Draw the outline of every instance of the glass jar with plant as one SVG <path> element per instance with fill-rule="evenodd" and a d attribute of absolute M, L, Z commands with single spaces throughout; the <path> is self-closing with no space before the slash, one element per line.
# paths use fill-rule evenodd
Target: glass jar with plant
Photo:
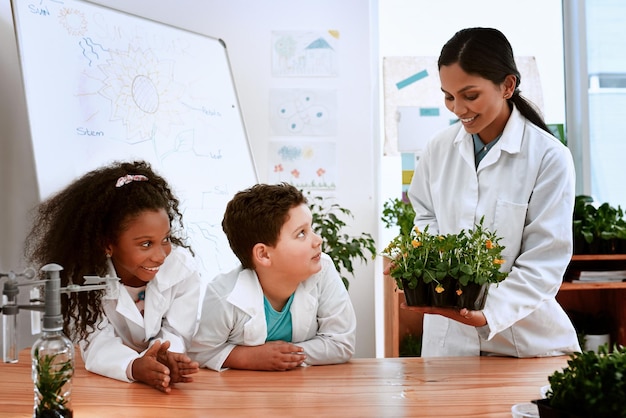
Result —
<path fill-rule="evenodd" d="M 365 263 L 374 259 L 377 253 L 375 242 L 370 233 L 363 232 L 355 237 L 343 232 L 347 224 L 345 218 L 354 218 L 350 210 L 335 203 L 328 204 L 323 196 L 313 196 L 307 191 L 307 199 L 313 216 L 312 223 L 313 230 L 323 238 L 322 251 L 329 255 L 341 277 L 347 290 L 350 284 L 348 274 L 354 277 L 354 262 L 359 260 Z"/>
<path fill-rule="evenodd" d="M 504 260 L 500 257 L 504 247 L 499 244 L 501 238 L 484 227 L 482 219 L 472 230 L 462 230 L 457 234 L 430 234 L 427 226 L 422 232 L 415 226 L 409 235 L 399 235 L 383 250 L 383 255 L 391 259 L 390 275 L 394 278 L 399 289 L 404 289 L 407 305 L 467 308 L 473 310 L 483 309 L 490 284 L 498 284 L 509 274 L 500 270 Z"/>
<path fill-rule="evenodd" d="M 34 383 L 34 418 L 71 418 L 73 414 L 71 402 L 72 379 L 74 371 L 74 360 L 75 352 L 73 343 L 63 334 L 63 319 L 61 311 L 60 289 L 60 272 L 63 268 L 56 264 L 48 264 L 40 269 L 48 275 L 45 284 L 45 306 L 42 324 L 42 334 L 34 343 L 31 350 L 32 366 L 32 376 Z"/>
<path fill-rule="evenodd" d="M 73 416 L 70 400 L 71 382 L 74 370 L 73 357 L 73 348 L 69 340 L 63 338 L 62 334 L 58 333 L 57 335 L 48 335 L 39 340 L 33 348 L 33 372 L 35 388 L 35 400 L 34 417 L 39 418 L 55 417 L 60 418 L 68 418 Z"/>

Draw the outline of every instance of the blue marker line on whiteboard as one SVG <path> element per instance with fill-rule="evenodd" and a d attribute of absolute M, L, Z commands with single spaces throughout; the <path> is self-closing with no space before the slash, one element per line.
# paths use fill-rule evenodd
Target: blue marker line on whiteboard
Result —
<path fill-rule="evenodd" d="M 427 70 L 422 70 L 422 71 L 411 76 L 397 83 L 396 82 L 397 89 L 401 89 L 427 76 L 428 76 Z"/>

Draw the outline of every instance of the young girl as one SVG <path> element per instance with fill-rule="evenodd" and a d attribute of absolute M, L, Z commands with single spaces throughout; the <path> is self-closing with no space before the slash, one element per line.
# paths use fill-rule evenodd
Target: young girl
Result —
<path fill-rule="evenodd" d="M 430 230 L 445 234 L 472 228 L 484 216 L 486 226 L 503 237 L 505 263 L 502 268 L 510 274 L 503 282 L 490 288 L 484 309 L 479 311 L 432 308 L 410 308 L 425 312 L 422 356 L 501 355 L 519 357 L 548 356 L 580 351 L 575 328 L 555 298 L 572 253 L 572 219 L 575 187 L 574 167 L 570 151 L 552 135 L 533 105 L 521 96 L 519 88 L 521 79 L 511 46 L 503 34 L 493 28 L 470 28 L 459 31 L 443 46 L 438 62 L 441 87 L 447 108 L 459 117 L 459 122 L 439 133 L 430 141 L 416 168 L 408 194 L 416 214 L 415 223 L 422 231 L 428 224 Z"/>
<path fill-rule="evenodd" d="M 84 276 L 94 275 L 119 277 L 120 281 L 113 298 L 104 298 L 104 292 L 93 291 L 72 293 L 63 297 L 64 333 L 79 344 L 86 370 L 123 381 L 140 381 L 165 392 L 170 392 L 172 383 L 193 381 L 188 375 L 198 371 L 198 364 L 190 360 L 185 354 L 197 324 L 201 282 L 190 248 L 184 244 L 179 234 L 182 229 L 182 215 L 179 210 L 179 202 L 164 179 L 153 171 L 147 162 L 134 162 L 117 162 L 86 174 L 41 204 L 37 209 L 34 222 L 25 244 L 26 258 L 35 264 L 42 265 L 53 262 L 62 265 L 62 286 L 85 283 Z"/>

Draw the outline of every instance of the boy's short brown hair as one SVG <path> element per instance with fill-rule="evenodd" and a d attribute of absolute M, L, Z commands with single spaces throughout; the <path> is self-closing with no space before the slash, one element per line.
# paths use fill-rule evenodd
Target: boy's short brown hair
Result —
<path fill-rule="evenodd" d="M 252 249 L 256 244 L 262 243 L 273 247 L 277 242 L 282 227 L 288 219 L 289 210 L 302 204 L 306 204 L 307 200 L 299 189 L 287 183 L 274 184 L 257 184 L 236 194 L 227 205 L 222 223 L 222 227 L 228 239 L 231 248 L 240 261 L 244 268 L 254 269 L 252 258 Z"/>

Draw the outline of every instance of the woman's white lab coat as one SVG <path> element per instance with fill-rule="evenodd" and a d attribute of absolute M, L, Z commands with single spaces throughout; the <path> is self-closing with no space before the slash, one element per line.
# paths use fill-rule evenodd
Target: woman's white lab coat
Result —
<path fill-rule="evenodd" d="M 503 270 L 510 272 L 507 278 L 497 286 L 491 285 L 483 312 L 488 323 L 485 327 L 475 328 L 438 315 L 425 315 L 422 356 L 449 356 L 478 355 L 482 352 L 519 357 L 554 355 L 581 350 L 571 321 L 555 299 L 572 252 L 572 221 L 575 190 L 574 167 L 570 151 L 557 140 L 524 118 L 514 107 L 501 137 L 475 169 L 473 138 L 457 123 L 435 136 L 418 161 L 408 195 L 416 212 L 415 224 L 422 229 L 428 224 L 431 232 L 456 233 L 463 229 L 472 229 L 484 215 L 484 225 L 503 237 L 500 243 L 505 246 Z"/>
<path fill-rule="evenodd" d="M 183 353 L 189 348 L 192 336 L 197 327 L 201 289 L 201 280 L 195 262 L 189 251 L 181 247 L 174 247 L 154 279 L 147 283 L 145 294 L 145 306 L 143 317 L 123 284 L 117 286 L 118 296 L 111 299 L 103 299 L 105 317 L 88 339 L 89 346 L 85 340 L 80 343 L 81 353 L 87 370 L 101 375 L 128 382 L 127 369 L 133 360 L 142 356 L 154 340 L 170 341 L 170 351 Z"/>
<path fill-rule="evenodd" d="M 237 345 L 254 346 L 266 343 L 267 331 L 263 292 L 256 274 L 253 270 L 239 267 L 228 273 L 218 276 L 208 283 L 202 307 L 199 327 L 188 353 L 192 359 L 199 362 L 201 367 L 206 367 L 218 371 L 224 370 L 223 363 Z M 355 313 L 347 291 L 331 260 L 326 254 L 322 254 L 322 270 L 298 285 L 290 309 L 292 320 L 292 343 L 302 347 L 307 356 L 306 363 L 311 365 L 341 363 L 349 360 L 354 353 L 356 322 Z"/>

